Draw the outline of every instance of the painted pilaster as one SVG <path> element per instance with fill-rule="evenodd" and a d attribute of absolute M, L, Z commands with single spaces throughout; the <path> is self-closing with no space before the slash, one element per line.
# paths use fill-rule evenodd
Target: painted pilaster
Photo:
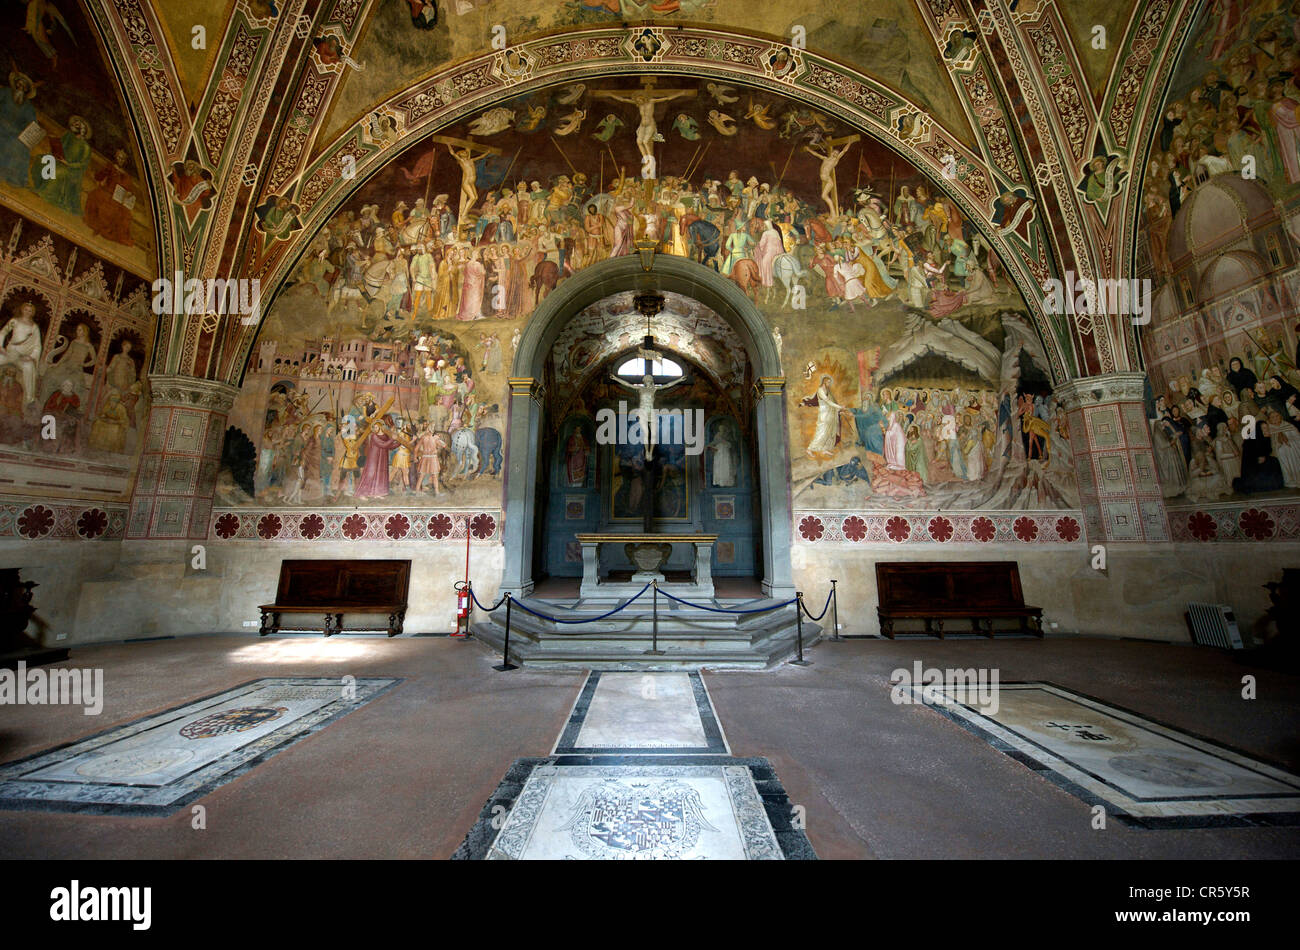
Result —
<path fill-rule="evenodd" d="M 127 539 L 206 539 L 228 414 L 238 390 L 226 384 L 184 376 L 150 374 L 151 403 L 145 442 L 134 483 L 126 533 Z"/>
<path fill-rule="evenodd" d="M 1157 475 L 1143 395 L 1146 375 L 1138 373 L 1118 373 L 1072 380 L 1059 387 L 1055 393 L 1066 409 L 1085 528 L 1089 542 L 1162 542 L 1171 539 L 1161 488 Z"/>

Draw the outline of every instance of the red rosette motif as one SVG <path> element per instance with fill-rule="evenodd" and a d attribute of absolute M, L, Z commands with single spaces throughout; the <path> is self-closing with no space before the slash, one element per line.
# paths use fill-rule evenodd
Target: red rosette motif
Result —
<path fill-rule="evenodd" d="M 892 541 L 900 543 L 905 541 L 910 537 L 911 529 L 910 523 L 904 518 L 900 516 L 893 516 L 886 523 L 885 529 L 887 535 Z"/>
<path fill-rule="evenodd" d="M 861 542 L 867 533 L 867 527 L 865 521 L 859 516 L 853 515 L 844 520 L 842 526 L 842 532 L 845 538 L 853 542 Z"/>
<path fill-rule="evenodd" d="M 1013 530 L 1017 538 L 1024 542 L 1032 542 L 1037 539 L 1039 531 L 1037 523 L 1031 518 L 1023 516 L 1016 519 L 1013 525 Z"/>
<path fill-rule="evenodd" d="M 308 540 L 313 540 L 322 534 L 325 524 L 324 520 L 320 514 L 312 513 L 302 518 L 299 528 L 301 535 Z"/>

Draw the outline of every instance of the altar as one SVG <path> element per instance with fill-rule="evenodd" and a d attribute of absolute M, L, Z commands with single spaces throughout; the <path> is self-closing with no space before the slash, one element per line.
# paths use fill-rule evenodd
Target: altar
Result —
<path fill-rule="evenodd" d="M 679 597 L 712 599 L 715 593 L 712 572 L 713 548 L 718 536 L 714 534 L 694 533 L 650 533 L 613 532 L 609 533 L 577 533 L 576 538 L 581 547 L 583 570 L 579 596 L 584 600 L 623 600 L 635 594 L 652 581 Z M 630 581 L 613 581 L 602 577 L 601 545 L 621 544 L 626 555 L 636 568 Z M 667 582 L 661 568 L 670 558 L 674 544 L 692 545 L 694 553 L 690 582 Z"/>

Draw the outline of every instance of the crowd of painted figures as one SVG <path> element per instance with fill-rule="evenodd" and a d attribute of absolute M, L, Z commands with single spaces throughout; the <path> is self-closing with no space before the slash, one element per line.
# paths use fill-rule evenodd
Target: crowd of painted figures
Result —
<path fill-rule="evenodd" d="M 731 171 L 726 178 L 707 179 L 697 187 L 680 178 L 617 179 L 599 194 L 584 173 L 555 176 L 545 188 L 539 180 L 463 195 L 464 219 L 444 194 L 398 201 L 385 213 L 374 203 L 336 215 L 318 237 L 297 276 L 300 282 L 315 289 L 330 311 L 355 307 L 369 330 L 395 335 L 400 321 L 510 319 L 526 316 L 561 280 L 595 261 L 635 253 L 638 242 L 653 241 L 658 251 L 689 257 L 712 266 L 767 304 L 781 291 L 783 307 L 796 308 L 811 297 L 853 310 L 895 295 L 906 305 L 942 318 L 965 304 L 994 304 L 998 263 L 949 198 L 932 196 L 926 184 L 902 185 L 888 206 L 868 188 L 853 189 L 853 209 L 836 208 L 834 197 L 825 197 L 825 207 L 806 202 L 791 190 Z"/>
<path fill-rule="evenodd" d="M 1047 395 L 980 390 L 885 387 L 863 393 L 860 409 L 836 403 L 829 376 L 824 378 L 815 396 L 804 400 L 804 405 L 818 408 L 817 428 L 806 450 L 809 457 L 819 460 L 831 459 L 838 442 L 856 439 L 855 446 L 866 450 L 870 470 L 857 455 L 851 462 L 828 471 L 815 480 L 819 485 L 850 484 L 859 480 L 867 482 L 874 493 L 892 497 L 913 497 L 949 482 L 978 482 L 1010 461 L 1036 460 L 1044 467 L 1069 471 L 1072 464 L 1065 415 L 1059 403 L 1053 406 Z"/>
<path fill-rule="evenodd" d="M 1282 343 L 1260 333 L 1260 348 L 1229 359 L 1227 366 L 1215 364 L 1195 374 L 1180 375 L 1171 381 L 1167 392 L 1155 397 L 1152 423 L 1155 458 L 1165 497 L 1172 498 L 1184 494 L 1192 501 L 1216 500 L 1220 497 L 1300 488 L 1300 377 L 1295 362 L 1285 354 Z"/>
<path fill-rule="evenodd" d="M 12 307 L 9 319 L 0 326 L 0 444 L 17 445 L 59 455 L 88 449 L 113 454 L 132 453 L 145 411 L 143 403 L 144 386 L 131 339 L 123 338 L 113 347 L 99 387 L 95 388 L 98 358 L 89 322 L 64 323 L 71 340 L 61 332 L 47 349 L 32 301 L 22 300 Z"/>
<path fill-rule="evenodd" d="M 1211 17 L 1199 44 L 1208 61 L 1221 65 L 1208 69 L 1185 97 L 1166 103 L 1155 149 L 1149 163 L 1144 200 L 1153 262 L 1160 274 L 1172 271 L 1167 249 L 1174 216 L 1195 187 L 1205 180 L 1226 172 L 1244 173 L 1253 164 L 1255 178 L 1278 195 L 1300 182 L 1300 17 L 1300 4 L 1291 3 L 1291 16 L 1284 15 L 1279 2 L 1253 3 L 1249 0 L 1221 0 L 1217 16 Z"/>
<path fill-rule="evenodd" d="M 483 404 L 465 356 L 456 350 L 454 340 L 433 334 L 420 336 L 412 347 L 415 371 L 397 376 L 398 395 L 380 405 L 381 397 L 367 391 L 356 392 L 349 408 L 327 404 L 338 397 L 338 385 L 326 385 L 314 404 L 308 391 L 276 387 L 270 392 L 253 489 L 260 501 L 299 505 L 385 498 L 393 494 L 444 494 L 458 481 L 501 474 L 501 431 L 488 423 L 498 411 L 497 404 Z M 299 379 L 341 380 L 334 362 L 317 358 L 302 367 L 292 367 Z M 500 368 L 499 344 L 494 336 L 481 341 L 485 352 L 479 369 Z M 349 384 L 384 383 L 383 374 L 373 370 L 348 380 Z M 282 377 L 289 368 L 281 364 L 275 368 Z"/>

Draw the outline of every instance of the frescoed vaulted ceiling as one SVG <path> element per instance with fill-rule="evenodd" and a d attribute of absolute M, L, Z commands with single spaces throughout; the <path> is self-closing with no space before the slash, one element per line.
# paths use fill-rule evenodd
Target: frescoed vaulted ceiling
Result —
<path fill-rule="evenodd" d="M 1159 106 L 1192 17 L 1206 4 L 1191 0 L 1058 3 L 1045 0 L 897 0 L 845 5 L 745 4 L 717 0 L 241 0 L 96 0 L 87 9 L 108 47 L 144 151 L 141 175 L 157 202 L 155 269 L 211 277 L 258 276 L 275 295 L 321 225 L 386 164 L 464 116 L 545 86 L 603 73 L 695 75 L 787 92 L 915 165 L 986 231 L 1026 299 L 1058 378 L 1136 366 L 1137 345 L 1128 326 L 1043 313 L 1034 286 L 1068 271 L 1087 276 L 1117 275 L 1131 271 L 1139 232 L 1140 176 L 1126 171 L 1143 163 Z M 177 321 L 158 342 L 154 369 L 237 380 L 257 329 L 219 341 L 195 321 Z M 296 207 L 302 228 L 268 242 L 256 211 L 281 197 Z M 1097 201 L 1087 191 L 1088 168 L 1097 158 L 1121 171 L 1107 200 Z M 1033 205 L 1016 229 L 1001 220 L 1004 194 Z M 194 26 L 206 30 L 206 49 L 194 48 Z M 1105 48 L 1093 49 L 1098 26 L 1105 30 Z M 204 180 L 221 185 L 195 200 Z"/>

